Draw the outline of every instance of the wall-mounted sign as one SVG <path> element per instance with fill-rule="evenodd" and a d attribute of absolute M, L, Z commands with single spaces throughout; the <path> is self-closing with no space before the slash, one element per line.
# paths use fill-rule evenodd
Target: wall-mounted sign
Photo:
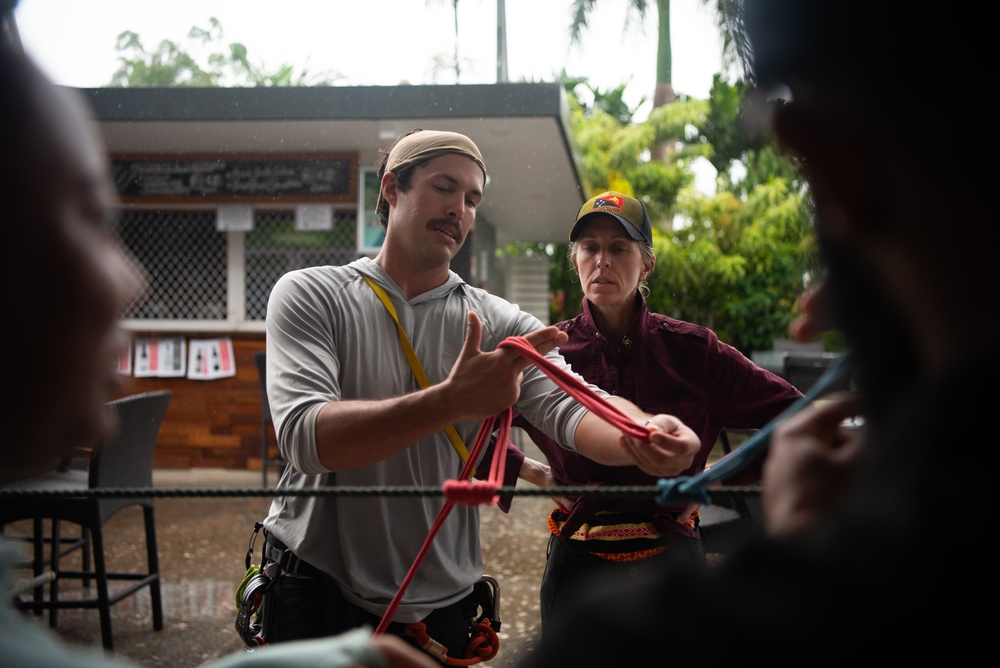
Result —
<path fill-rule="evenodd" d="M 329 231 L 334 229 L 333 216 L 333 207 L 329 205 L 319 204 L 300 204 L 295 207 L 294 222 L 294 229 L 297 231 Z"/>
<path fill-rule="evenodd" d="M 357 249 L 359 254 L 372 256 L 377 255 L 384 240 L 385 231 L 382 227 L 375 209 L 380 187 L 376 171 L 368 168 L 363 168 L 361 172 L 357 211 Z"/>
<path fill-rule="evenodd" d="M 161 154 L 112 156 L 112 172 L 120 199 L 125 202 L 355 202 L 357 195 L 357 153 L 352 153 L 313 154 L 194 155 L 190 154 L 168 155 Z"/>
<path fill-rule="evenodd" d="M 225 204 L 217 206 L 216 211 L 216 227 L 217 231 L 242 231 L 247 232 L 253 230 L 253 206 L 241 204 Z"/>

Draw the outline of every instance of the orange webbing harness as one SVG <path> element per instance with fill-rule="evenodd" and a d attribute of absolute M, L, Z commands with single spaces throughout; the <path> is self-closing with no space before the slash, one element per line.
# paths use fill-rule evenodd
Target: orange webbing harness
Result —
<path fill-rule="evenodd" d="M 447 656 L 447 647 L 439 643 L 429 636 L 426 630 L 426 625 L 422 622 L 411 623 L 404 626 L 404 632 L 409 636 L 415 639 L 419 646 L 443 663 L 456 666 L 468 666 L 494 658 L 499 650 L 499 638 L 491 626 L 489 619 L 483 619 L 473 626 L 469 643 L 466 650 L 466 658 L 462 659 Z"/>
<path fill-rule="evenodd" d="M 430 530 L 428 536 L 374 633 L 383 634 L 392 620 L 406 590 L 441 526 L 456 502 L 471 505 L 491 505 L 497 502 L 499 489 L 502 484 L 506 455 L 506 447 L 512 423 L 512 409 L 508 408 L 498 415 L 482 422 L 474 445 L 457 479 L 445 481 L 443 488 L 445 502 Z M 637 423 L 617 408 L 592 392 L 588 385 L 572 374 L 554 365 L 536 350 L 525 338 L 517 336 L 502 340 L 497 348 L 513 348 L 526 357 L 589 410 L 632 437 L 649 440 L 650 429 Z M 493 657 L 498 649 L 498 638 L 486 618 L 475 625 L 465 660 L 447 656 L 445 647 L 428 636 L 422 622 L 406 625 L 406 633 L 414 638 L 430 653 L 449 665 L 471 665 Z M 494 424 L 499 428 L 488 480 L 483 481 L 471 479 L 472 463 L 478 460 L 489 440 Z"/>

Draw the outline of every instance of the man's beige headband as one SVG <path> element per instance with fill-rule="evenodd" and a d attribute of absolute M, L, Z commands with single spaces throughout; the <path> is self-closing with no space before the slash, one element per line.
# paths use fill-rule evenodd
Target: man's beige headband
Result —
<path fill-rule="evenodd" d="M 467 137 L 459 133 L 443 131 L 422 130 L 401 138 L 392 148 L 387 159 L 385 171 L 397 172 L 424 161 L 446 154 L 461 154 L 471 159 L 482 169 L 485 181 L 487 172 L 483 158 L 477 146 Z M 382 199 L 381 186 L 376 204 L 376 211 L 380 207 Z"/>

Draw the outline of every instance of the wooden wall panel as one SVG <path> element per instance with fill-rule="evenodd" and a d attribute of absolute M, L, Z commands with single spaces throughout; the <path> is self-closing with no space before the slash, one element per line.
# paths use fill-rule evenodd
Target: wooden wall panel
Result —
<path fill-rule="evenodd" d="M 213 467 L 242 470 L 260 470 L 260 412 L 262 407 L 261 390 L 253 353 L 266 347 L 263 335 L 232 336 L 237 373 L 234 377 L 212 380 L 191 380 L 184 378 L 129 378 L 127 388 L 118 396 L 159 389 L 170 389 L 175 393 L 162 424 L 153 465 L 158 468 L 190 468 Z M 157 333 L 137 333 L 136 336 L 157 336 Z M 191 338 L 204 338 L 204 335 L 190 335 Z"/>

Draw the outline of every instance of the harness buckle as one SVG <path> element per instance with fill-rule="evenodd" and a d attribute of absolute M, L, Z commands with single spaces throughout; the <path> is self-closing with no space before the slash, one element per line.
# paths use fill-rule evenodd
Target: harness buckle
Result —
<path fill-rule="evenodd" d="M 475 623 L 479 623 L 487 619 L 491 627 L 496 633 L 501 629 L 500 606 L 500 586 L 497 579 L 489 575 L 484 574 L 474 586 L 480 610 L 479 616 L 475 619 Z"/>

